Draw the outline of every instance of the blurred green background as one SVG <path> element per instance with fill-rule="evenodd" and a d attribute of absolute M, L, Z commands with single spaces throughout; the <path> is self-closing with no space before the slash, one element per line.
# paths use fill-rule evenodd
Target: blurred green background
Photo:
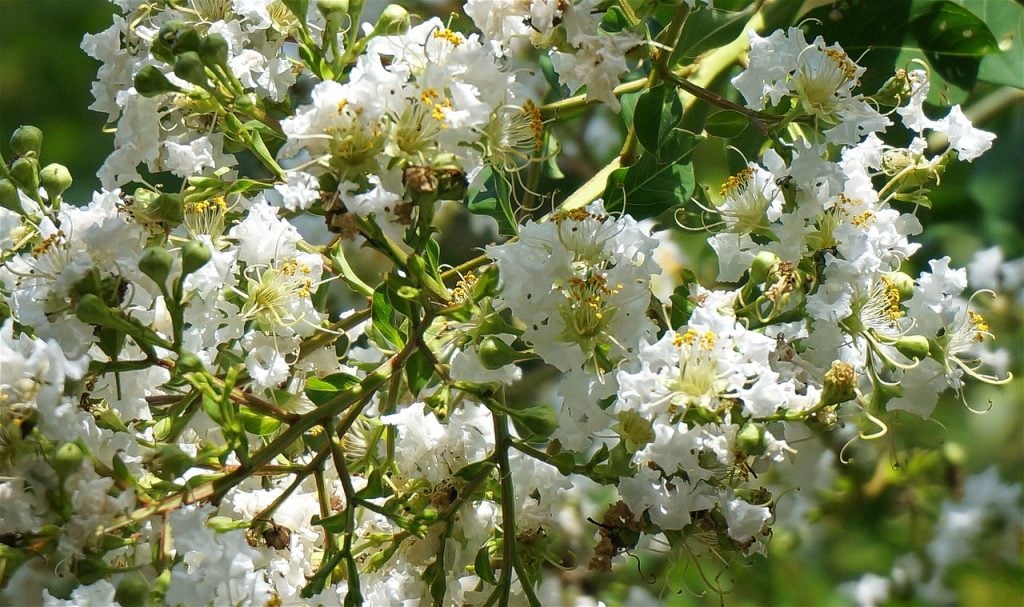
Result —
<path fill-rule="evenodd" d="M 735 562 L 723 578 L 733 590 L 724 599 L 728 605 L 804 605 L 841 603 L 836 587 L 868 571 L 887 575 L 894 560 L 910 547 L 925 545 L 938 503 L 949 489 L 942 467 L 923 461 L 952 442 L 966 451 L 962 471 L 971 475 L 996 464 L 1003 480 L 1019 482 L 1024 476 L 1024 372 L 1024 332 L 1020 302 L 1001 295 L 987 313 L 999 346 L 1012 350 L 1011 368 L 1019 378 L 1001 388 L 982 386 L 970 389 L 966 397 L 976 409 L 993 405 L 986 415 L 971 414 L 953 394 L 941 402 L 934 417 L 941 425 L 903 417 L 893 437 L 875 449 L 880 468 L 871 460 L 855 462 L 843 468 L 832 498 L 817 511 L 816 546 L 801 546 L 801 539 L 782 531 L 776 535 L 768 562 L 757 560 L 750 567 Z M 87 109 L 92 102 L 90 86 L 99 64 L 80 51 L 81 36 L 108 28 L 115 7 L 103 0 L 0 0 L 0 141 L 21 124 L 35 124 L 45 132 L 43 162 L 61 162 L 70 168 L 76 182 L 66 198 L 82 204 L 99 185 L 94 173 L 111 150 L 112 135 L 103 133 L 105 116 Z M 932 209 L 919 211 L 927 230 L 918 240 L 924 247 L 913 259 L 920 271 L 928 259 L 950 255 L 954 266 L 967 266 L 976 250 L 999 244 L 1008 260 L 1024 255 L 1024 104 L 1019 97 L 987 114 L 979 126 L 999 134 L 992 150 L 973 164 L 959 163 L 944 176 Z M 614 576 L 586 577 L 580 586 L 611 604 L 638 604 L 629 597 L 631 588 L 640 588 L 666 605 L 719 604 L 718 594 L 704 591 L 695 567 L 665 571 L 660 560 L 644 558 L 642 563 L 627 559 Z M 964 605 L 1024 605 L 1024 583 L 1019 538 L 1009 538 L 1017 545 L 1016 562 L 984 555 L 955 570 L 949 582 Z M 567 193 L 609 159 L 586 142 L 593 128 L 620 129 L 618 118 L 598 111 L 559 128 L 558 135 L 581 151 L 577 158 L 560 163 L 567 177 L 556 186 Z M 742 162 L 722 145 L 698 157 L 698 172 L 714 190 Z M 714 275 L 714 260 L 693 241 L 685 246 L 701 276 Z M 980 85 L 965 102 L 966 107 L 994 92 L 994 86 Z M 855 489 L 880 476 L 884 481 L 875 495 Z M 908 477 L 925 488 L 910 490 Z M 712 577 L 720 570 L 716 565 L 707 570 Z M 920 605 L 913 601 L 893 604 Z"/>

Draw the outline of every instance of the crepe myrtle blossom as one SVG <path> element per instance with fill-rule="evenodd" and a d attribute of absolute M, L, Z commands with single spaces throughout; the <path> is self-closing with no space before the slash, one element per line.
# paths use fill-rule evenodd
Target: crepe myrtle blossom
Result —
<path fill-rule="evenodd" d="M 650 277 L 659 271 L 652 258 L 657 241 L 641 231 L 636 221 L 625 215 L 616 219 L 606 213 L 599 200 L 585 208 L 558 212 L 548 221 L 540 223 L 530 221 L 521 228 L 518 240 L 486 248 L 488 256 L 495 260 L 501 277 L 501 292 L 494 302 L 498 309 L 508 308 L 525 326 L 524 337 L 547 362 L 565 371 L 601 361 L 635 357 L 640 340 L 652 333 L 654 326 L 645 313 L 650 301 Z"/>
<path fill-rule="evenodd" d="M 824 39 L 819 36 L 809 44 L 800 29 L 794 27 L 785 32 L 779 30 L 764 38 L 752 31 L 749 35 L 750 43 L 749 63 L 747 69 L 733 79 L 733 85 L 741 92 L 749 108 L 759 110 L 766 108 L 766 102 L 775 107 L 786 97 L 794 100 L 793 111 L 809 115 L 830 128 L 825 130 L 826 141 L 846 145 L 855 143 L 868 134 L 885 129 L 892 122 L 880 113 L 859 93 L 853 93 L 865 69 L 854 62 L 839 45 L 826 46 Z"/>

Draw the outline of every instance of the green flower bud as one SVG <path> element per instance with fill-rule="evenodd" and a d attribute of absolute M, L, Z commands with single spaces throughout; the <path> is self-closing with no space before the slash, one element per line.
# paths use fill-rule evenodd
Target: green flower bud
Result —
<path fill-rule="evenodd" d="M 200 57 L 197 52 L 192 51 L 188 51 L 177 56 L 174 63 L 174 74 L 186 81 L 199 86 L 206 87 L 210 86 L 207 74 Z"/>
<path fill-rule="evenodd" d="M 171 20 L 162 25 L 157 35 L 154 39 L 151 45 L 151 51 L 154 56 L 168 63 L 172 63 L 174 56 L 173 48 L 178 35 L 181 31 L 190 26 L 181 20 Z"/>
<path fill-rule="evenodd" d="M 931 348 L 931 344 L 926 337 L 918 335 L 909 335 L 899 338 L 895 343 L 895 347 L 900 353 L 909 358 L 918 360 L 927 357 Z"/>
<path fill-rule="evenodd" d="M 191 27 L 179 29 L 172 45 L 172 50 L 176 56 L 188 52 L 198 52 L 201 43 L 201 39 L 198 31 Z"/>
<path fill-rule="evenodd" d="M 759 284 L 765 281 L 770 273 L 778 266 L 779 259 L 775 254 L 765 251 L 761 251 L 755 258 L 752 263 L 750 271 L 750 283 Z"/>
<path fill-rule="evenodd" d="M 146 607 L 150 602 L 150 596 L 151 590 L 149 581 L 143 575 L 138 572 L 130 572 L 118 584 L 115 593 L 115 601 L 123 607 Z"/>
<path fill-rule="evenodd" d="M 144 97 L 152 97 L 169 93 L 179 92 L 182 90 L 173 84 L 164 74 L 160 69 L 153 65 L 146 65 L 135 75 L 134 84 L 137 92 Z"/>
<path fill-rule="evenodd" d="M 915 287 L 915 282 L 913 278 L 905 273 L 901 272 L 893 272 L 886 274 L 886 276 L 899 293 L 900 301 L 905 301 L 913 296 Z"/>
<path fill-rule="evenodd" d="M 171 271 L 174 261 L 172 256 L 164 247 L 158 246 L 153 246 L 144 250 L 140 258 L 139 265 L 141 271 L 163 289 L 166 287 L 166 281 Z"/>
<path fill-rule="evenodd" d="M 4 178 L 0 178 L 0 206 L 18 213 L 23 212 L 16 186 L 8 179 Z"/>
<path fill-rule="evenodd" d="M 823 389 L 820 401 L 826 405 L 832 405 L 852 400 L 855 396 L 855 391 L 857 375 L 852 365 L 842 361 L 834 361 L 829 371 L 825 373 Z"/>
<path fill-rule="evenodd" d="M 340 27 L 349 10 L 349 4 L 348 0 L 317 0 L 316 6 L 321 15 L 324 17 L 330 27 Z"/>
<path fill-rule="evenodd" d="M 53 456 L 51 462 L 53 468 L 61 478 L 65 478 L 79 469 L 84 458 L 84 453 L 80 446 L 73 442 L 67 442 L 58 447 Z"/>
<path fill-rule="evenodd" d="M 383 11 L 373 29 L 371 36 L 387 35 L 390 36 L 406 34 L 410 27 L 410 17 L 408 11 L 402 6 L 395 4 L 390 4 Z"/>
<path fill-rule="evenodd" d="M 20 157 L 14 161 L 10 168 L 10 174 L 23 191 L 33 196 L 37 194 L 40 186 L 39 177 L 39 165 L 37 160 L 32 157 Z"/>
<path fill-rule="evenodd" d="M 199 372 L 204 370 L 204 366 L 202 360 L 194 354 L 190 352 L 183 352 L 178 357 L 176 363 L 176 368 L 186 372 Z"/>
<path fill-rule="evenodd" d="M 40 182 L 47 194 L 51 202 L 55 201 L 65 191 L 72 185 L 73 179 L 68 169 L 63 165 L 56 163 L 51 163 L 43 168 L 39 173 Z"/>
<path fill-rule="evenodd" d="M 206 264 L 211 259 L 211 252 L 203 243 L 196 241 L 189 241 L 182 247 L 182 277 L 188 276 Z"/>
<path fill-rule="evenodd" d="M 736 436 L 736 445 L 743 453 L 749 456 L 756 456 L 764 454 L 766 449 L 765 430 L 763 426 L 759 424 L 748 422 L 741 427 Z"/>
<path fill-rule="evenodd" d="M 10 146 L 13 152 L 19 156 L 38 156 L 41 150 L 42 140 L 43 136 L 41 130 L 35 126 L 25 125 L 15 130 L 10 140 Z"/>
<path fill-rule="evenodd" d="M 229 55 L 229 49 L 227 41 L 222 35 L 215 33 L 211 33 L 200 41 L 198 52 L 201 59 L 208 67 L 212 67 L 217 66 L 227 68 Z"/>

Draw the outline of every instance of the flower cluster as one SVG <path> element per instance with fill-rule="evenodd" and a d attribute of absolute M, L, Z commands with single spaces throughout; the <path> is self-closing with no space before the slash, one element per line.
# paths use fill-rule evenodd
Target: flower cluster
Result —
<path fill-rule="evenodd" d="M 560 600 L 548 574 L 579 556 L 605 571 L 621 553 L 660 542 L 677 555 L 765 553 L 786 487 L 766 481 L 768 470 L 796 470 L 809 428 L 848 443 L 884 436 L 900 410 L 927 418 L 948 387 L 963 395 L 967 380 L 1003 384 L 1007 356 L 986 349 L 993 335 L 965 273 L 936 258 L 915 279 L 904 272 L 923 227 L 916 214 L 949 163 L 974 159 L 990 147 L 994 136 L 973 127 L 958 106 L 939 120 L 926 116 L 927 72 L 899 70 L 881 93 L 858 91 L 862 69 L 841 48 L 792 29 L 750 38 L 750 64 L 732 82 L 747 101 L 746 108 L 678 78 L 691 66 L 669 65 L 689 13 L 709 7 L 560 0 L 469 1 L 464 9 L 483 34 L 459 32 L 438 17 L 415 22 L 401 6 L 388 5 L 371 25 L 356 0 L 116 0 L 122 12 L 107 31 L 85 37 L 83 49 L 101 62 L 93 107 L 115 122 L 115 150 L 98 173 L 104 187 L 86 205 L 63 199 L 71 180 L 61 165 L 41 166 L 41 132 L 24 126 L 12 138 L 13 159 L 0 168 L 0 603 L 34 597 L 48 604 L 510 604 Z M 608 166 L 608 184 L 585 184 L 550 214 L 515 206 L 517 198 L 558 200 L 548 181 L 558 149 L 548 125 L 594 98 L 616 111 L 629 53 L 646 74 L 632 85 L 667 123 L 645 132 L 647 116 L 633 116 L 621 157 Z M 762 155 L 726 181 L 718 195 L 689 198 L 694 137 L 681 135 L 677 85 L 750 119 L 771 142 Z M 930 552 L 936 585 L 974 535 L 957 524 L 991 506 L 1013 517 L 1018 493 L 988 477 L 967 484 L 974 501 L 944 507 Z M 718 263 L 717 285 L 667 271 L 656 260 L 673 254 L 672 238 L 639 220 L 699 214 Z M 437 213 L 439 202 L 467 200 L 470 211 L 498 218 L 508 238 L 461 265 L 440 245 L 463 237 Z M 543 105 L 531 101 L 523 72 L 507 68 L 518 39 L 548 52 L 560 83 L 587 95 Z M 971 266 L 975 288 L 1020 289 L 1019 263 L 984 272 L 998 252 L 989 250 Z M 901 148 L 888 128 L 898 119 L 914 138 Z M 840 415 L 858 420 L 858 433 L 838 428 Z M 928 151 L 928 135 L 945 137 L 945 149 Z M 881 586 L 862 581 L 857 597 Z"/>

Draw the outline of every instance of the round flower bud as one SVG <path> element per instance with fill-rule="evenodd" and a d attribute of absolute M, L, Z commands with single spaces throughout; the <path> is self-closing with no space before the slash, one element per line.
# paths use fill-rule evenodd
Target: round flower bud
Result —
<path fill-rule="evenodd" d="M 205 64 L 210 67 L 217 66 L 227 68 L 229 55 L 229 49 L 227 41 L 222 35 L 215 33 L 211 33 L 200 41 L 198 52 L 200 57 Z"/>
<path fill-rule="evenodd" d="M 39 175 L 41 184 L 51 201 L 55 200 L 72 185 L 73 179 L 68 169 L 63 165 L 56 163 L 51 163 L 42 169 Z"/>
<path fill-rule="evenodd" d="M 186 81 L 196 85 L 205 87 L 209 86 L 208 76 L 198 53 L 193 51 L 188 51 L 177 56 L 174 63 L 174 74 Z"/>
<path fill-rule="evenodd" d="M 900 301 L 905 301 L 913 296 L 915 285 L 914 279 L 905 273 L 901 272 L 890 272 L 886 276 L 899 293 Z"/>
<path fill-rule="evenodd" d="M 316 6 L 318 11 L 321 13 L 330 26 L 339 27 L 349 11 L 349 4 L 348 0 L 317 0 Z"/>
<path fill-rule="evenodd" d="M 186 276 L 194 272 L 206 264 L 211 259 L 211 252 L 203 243 L 196 241 L 189 241 L 182 247 L 182 277 Z"/>
<path fill-rule="evenodd" d="M 43 135 L 40 129 L 36 127 L 28 125 L 24 125 L 15 130 L 10 140 L 10 146 L 14 153 L 20 156 L 38 156 L 41 149 L 42 139 Z"/>
<path fill-rule="evenodd" d="M 166 280 L 169 275 L 174 263 L 172 256 L 165 248 L 158 246 L 154 246 L 144 250 L 139 261 L 139 267 L 142 272 L 156 283 L 163 289 L 166 285 Z"/>
<path fill-rule="evenodd" d="M 750 282 L 757 284 L 764 282 L 772 270 L 778 266 L 779 259 L 775 254 L 765 251 L 761 251 L 753 260 L 750 271 Z"/>
<path fill-rule="evenodd" d="M 0 207 L 8 209 L 20 213 L 23 211 L 21 207 L 20 200 L 16 186 L 8 179 L 4 178 L 0 178 Z"/>
<path fill-rule="evenodd" d="M 201 39 L 198 31 L 190 27 L 185 28 L 179 29 L 172 45 L 172 50 L 176 56 L 186 52 L 198 52 L 200 47 Z"/>
<path fill-rule="evenodd" d="M 372 35 L 401 35 L 406 33 L 410 27 L 410 17 L 408 11 L 402 6 L 395 4 L 390 4 L 384 10 L 378 20 L 373 29 Z"/>
<path fill-rule="evenodd" d="M 22 157 L 15 160 L 10 169 L 10 174 L 23 190 L 34 196 L 38 191 L 40 185 L 39 178 L 39 169 L 38 162 L 35 158 L 29 157 Z"/>
<path fill-rule="evenodd" d="M 67 442 L 58 447 L 53 456 L 51 462 L 53 468 L 61 478 L 65 478 L 78 470 L 84 457 L 84 453 L 80 446 L 73 442 Z"/>
<path fill-rule="evenodd" d="M 745 455 L 754 456 L 762 455 L 766 449 L 765 431 L 762 425 L 748 422 L 738 430 L 735 441 L 737 446 Z"/>
<path fill-rule="evenodd" d="M 143 575 L 138 572 L 130 572 L 117 585 L 114 598 L 117 603 L 124 607 L 144 607 L 150 603 L 150 596 L 151 590 L 149 582 Z"/>
<path fill-rule="evenodd" d="M 931 348 L 930 343 L 926 337 L 918 335 L 908 335 L 897 340 L 895 344 L 896 349 L 903 355 L 913 359 L 922 359 L 928 356 Z"/>
<path fill-rule="evenodd" d="M 151 45 L 151 51 L 154 56 L 164 61 L 169 63 L 173 62 L 174 52 L 173 48 L 176 40 L 180 32 L 186 29 L 188 26 L 185 22 L 178 20 L 172 20 L 163 24 Z"/>
<path fill-rule="evenodd" d="M 168 93 L 178 92 L 181 90 L 171 82 L 169 80 L 160 69 L 152 65 L 145 65 L 135 76 L 134 81 L 134 85 L 137 92 L 144 97 L 152 97 Z"/>
<path fill-rule="evenodd" d="M 204 366 L 202 360 L 194 354 L 190 352 L 184 352 L 178 356 L 176 363 L 176 368 L 186 372 L 199 372 L 204 370 Z"/>

